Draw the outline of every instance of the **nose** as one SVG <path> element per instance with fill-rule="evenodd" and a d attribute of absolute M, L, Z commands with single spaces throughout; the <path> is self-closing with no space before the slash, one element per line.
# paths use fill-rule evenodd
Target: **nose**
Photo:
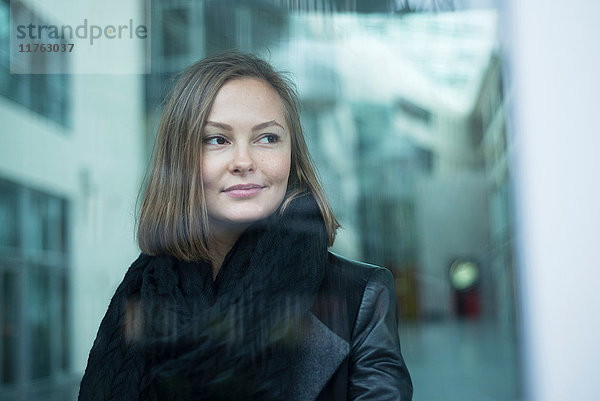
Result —
<path fill-rule="evenodd" d="M 252 156 L 251 151 L 247 145 L 237 145 L 234 150 L 230 170 L 235 174 L 246 174 L 253 171 L 255 169 L 254 160 Z"/>

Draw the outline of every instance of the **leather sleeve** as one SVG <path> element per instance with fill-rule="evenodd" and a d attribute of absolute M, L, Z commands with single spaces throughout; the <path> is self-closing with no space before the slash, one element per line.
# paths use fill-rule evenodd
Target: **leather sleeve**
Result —
<path fill-rule="evenodd" d="M 352 335 L 350 359 L 348 396 L 349 400 L 397 400 L 406 401 L 411 400 L 413 391 L 411 379 L 401 353 L 398 329 L 397 302 L 394 283 L 392 274 L 386 269 L 379 268 L 370 275 L 365 288 Z"/>

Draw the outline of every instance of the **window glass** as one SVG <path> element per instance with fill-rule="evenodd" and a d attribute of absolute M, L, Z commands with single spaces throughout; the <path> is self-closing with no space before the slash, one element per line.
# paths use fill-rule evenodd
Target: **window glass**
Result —
<path fill-rule="evenodd" d="M 30 195 L 30 214 L 28 220 L 29 224 L 28 231 L 28 238 L 27 245 L 30 249 L 39 250 L 45 250 L 49 248 L 49 241 L 51 225 L 49 219 L 49 205 L 48 198 L 36 192 L 32 192 Z"/>
<path fill-rule="evenodd" d="M 136 201 L 151 155 L 161 110 L 178 72 L 194 61 L 217 52 L 234 49 L 256 53 L 284 72 L 297 85 L 306 140 L 326 193 L 342 226 L 331 251 L 390 269 L 395 279 L 402 349 L 415 386 L 415 400 L 520 400 L 520 386 L 517 287 L 511 221 L 512 126 L 506 122 L 512 96 L 511 79 L 505 73 L 499 14 L 492 1 L 321 0 L 317 1 L 159 0 L 127 3 L 132 7 L 99 6 L 90 0 L 77 3 L 90 24 L 125 24 L 148 11 L 152 54 L 142 45 L 120 55 L 129 65 L 149 65 L 150 74 L 69 75 L 69 63 L 92 63 L 77 50 L 68 57 L 44 60 L 53 71 L 59 62 L 65 74 L 10 74 L 10 7 L 19 18 L 40 24 L 60 24 L 38 2 L 0 1 L 0 113 L 3 137 L 10 148 L 0 148 L 12 161 L 0 160 L 0 308 L 2 324 L 0 351 L 2 387 L 11 382 L 26 393 L 26 398 L 65 399 L 51 394 L 66 381 L 74 392 L 99 322 L 116 287 L 137 252 L 134 233 Z M 477 266 L 477 278 L 464 287 L 452 286 L 452 266 Z M 73 8 L 63 1 L 53 12 L 64 17 Z M 49 390 L 45 393 L 35 386 L 43 381 Z"/>
<path fill-rule="evenodd" d="M 162 11 L 162 18 L 161 22 L 162 26 L 162 34 L 165 39 L 162 43 L 163 45 L 163 53 L 165 57 L 184 55 L 189 51 L 188 26 L 189 28 L 189 14 L 186 9 L 167 9 Z"/>
<path fill-rule="evenodd" d="M 70 280 L 66 252 L 66 234 L 68 229 L 66 200 L 44 192 L 4 180 L 0 181 L 0 400 L 11 398 L 15 388 L 25 388 L 25 394 L 32 395 L 38 391 L 33 384 L 30 393 L 29 383 L 35 383 L 38 378 L 58 384 L 58 378 L 61 372 L 68 373 L 71 366 L 71 334 L 70 309 L 71 295 L 69 285 Z M 21 236 L 27 246 L 20 242 Z"/>
<path fill-rule="evenodd" d="M 15 383 L 17 371 L 17 358 L 19 334 L 19 292 L 20 287 L 18 279 L 19 275 L 14 272 L 0 270 L 0 357 L 0 385 L 10 385 Z"/>
<path fill-rule="evenodd" d="M 64 372 L 68 372 L 71 365 L 71 336 L 70 332 L 71 328 L 70 301 L 71 301 L 69 284 L 70 282 L 68 272 L 64 272 L 59 279 L 59 286 L 58 291 L 60 310 L 59 316 L 60 324 L 60 367 Z"/>
<path fill-rule="evenodd" d="M 18 200 L 17 187 L 7 182 L 0 180 L 0 247 L 7 247 L 16 248 L 19 244 L 19 238 L 20 228 L 17 219 L 17 212 L 16 214 Z"/>
<path fill-rule="evenodd" d="M 31 351 L 31 378 L 35 379 L 47 376 L 51 373 L 51 352 L 52 308 L 54 305 L 51 298 L 50 283 L 50 276 L 47 270 L 41 267 L 32 268 L 29 275 L 29 285 L 28 289 L 29 297 L 27 316 L 28 316 L 28 322 L 31 332 L 31 339 L 30 343 Z"/>
<path fill-rule="evenodd" d="M 10 42 L 11 12 L 13 16 L 13 21 L 25 21 L 37 25 L 52 25 L 36 15 L 36 13 L 19 2 L 9 2 L 5 0 L 0 0 L 0 95 L 12 100 L 27 108 L 64 126 L 70 126 L 70 83 L 71 78 L 68 74 L 68 68 L 69 58 L 63 57 L 47 58 L 33 52 L 30 62 L 36 65 L 37 71 L 46 71 L 51 69 L 45 64 L 47 60 L 61 64 L 60 70 L 65 74 L 10 74 Z M 25 63 L 21 57 L 11 61 L 15 63 Z M 29 67 L 25 65 L 21 65 L 19 70 L 28 71 Z"/>

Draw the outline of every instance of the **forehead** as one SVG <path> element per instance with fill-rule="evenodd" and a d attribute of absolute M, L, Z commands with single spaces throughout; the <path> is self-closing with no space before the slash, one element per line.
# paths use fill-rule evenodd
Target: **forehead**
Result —
<path fill-rule="evenodd" d="M 283 105 L 280 97 L 274 88 L 268 83 L 262 80 L 255 78 L 238 78 L 226 82 L 219 90 L 215 98 L 209 114 L 209 119 L 220 118 L 241 117 L 241 113 L 249 117 L 277 119 L 283 118 Z"/>

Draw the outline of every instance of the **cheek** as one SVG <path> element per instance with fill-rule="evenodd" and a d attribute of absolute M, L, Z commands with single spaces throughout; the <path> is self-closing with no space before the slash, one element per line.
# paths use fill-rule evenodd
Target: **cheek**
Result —
<path fill-rule="evenodd" d="M 283 184 L 287 184 L 290 172 L 291 161 L 289 155 L 283 155 L 273 160 L 270 167 L 272 178 L 278 182 Z"/>
<path fill-rule="evenodd" d="M 201 170 L 201 175 L 205 186 L 209 186 L 214 180 L 214 166 L 212 169 L 211 166 L 214 165 L 207 160 L 203 160 Z"/>

